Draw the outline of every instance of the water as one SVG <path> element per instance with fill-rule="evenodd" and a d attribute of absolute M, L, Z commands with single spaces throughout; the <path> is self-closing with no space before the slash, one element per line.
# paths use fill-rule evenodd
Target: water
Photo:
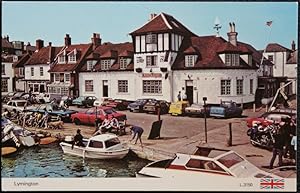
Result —
<path fill-rule="evenodd" d="M 23 149 L 13 156 L 5 158 L 2 157 L 1 164 L 1 176 L 4 177 L 135 177 L 135 172 L 139 171 L 143 167 L 150 161 L 128 156 L 121 160 L 105 160 L 87 159 L 83 160 L 83 158 L 75 156 L 64 154 L 58 144 L 52 144 L 41 147 L 34 147 Z"/>

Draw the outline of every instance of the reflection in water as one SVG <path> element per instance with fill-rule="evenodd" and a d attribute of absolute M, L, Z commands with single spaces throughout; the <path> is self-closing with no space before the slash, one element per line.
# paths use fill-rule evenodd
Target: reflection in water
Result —
<path fill-rule="evenodd" d="M 31 147 L 19 152 L 16 156 L 7 158 L 2 158 L 1 165 L 1 176 L 4 177 L 133 177 L 135 173 L 148 163 L 149 161 L 137 158 L 126 157 L 121 160 L 110 160 L 84 159 L 80 157 L 64 154 L 58 144 L 53 144 L 41 147 Z"/>

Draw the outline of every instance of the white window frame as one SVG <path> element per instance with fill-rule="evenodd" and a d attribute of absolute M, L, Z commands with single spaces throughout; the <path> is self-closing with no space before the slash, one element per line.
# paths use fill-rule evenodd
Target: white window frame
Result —
<path fill-rule="evenodd" d="M 231 81 L 230 79 L 228 80 L 221 80 L 221 95 L 230 95 L 231 93 Z"/>
<path fill-rule="evenodd" d="M 1 92 L 8 92 L 8 79 L 2 79 L 1 82 Z"/>
<path fill-rule="evenodd" d="M 243 81 L 244 83 L 243 79 L 237 79 L 236 82 L 236 87 L 237 95 L 243 95 Z"/>
<path fill-rule="evenodd" d="M 69 83 L 71 78 L 71 77 L 70 73 L 66 73 L 65 75 L 64 73 L 65 79 L 64 78 L 65 82 Z"/>
<path fill-rule="evenodd" d="M 2 75 L 5 75 L 5 64 L 2 64 Z"/>
<path fill-rule="evenodd" d="M 162 81 L 160 80 L 143 80 L 143 94 L 162 94 Z"/>
<path fill-rule="evenodd" d="M 25 74 L 24 69 L 25 68 L 21 67 L 19 69 L 19 74 L 20 76 L 24 76 Z"/>
<path fill-rule="evenodd" d="M 60 82 L 60 74 L 59 73 L 55 73 L 54 76 L 54 82 Z"/>
<path fill-rule="evenodd" d="M 67 87 L 61 87 L 60 91 L 61 93 L 59 94 L 66 96 L 70 95 L 69 94 L 69 88 Z"/>
<path fill-rule="evenodd" d="M 240 64 L 240 59 L 238 58 L 240 58 L 239 54 L 225 54 L 225 65 L 228 66 L 239 66 Z"/>
<path fill-rule="evenodd" d="M 32 67 L 30 68 L 31 74 L 31 76 L 34 76 L 34 67 Z"/>
<path fill-rule="evenodd" d="M 197 56 L 195 55 L 186 55 L 185 58 L 185 67 L 194 67 L 194 64 L 195 66 Z"/>
<path fill-rule="evenodd" d="M 85 80 L 85 92 L 93 92 L 94 91 L 93 86 L 93 80 Z"/>
<path fill-rule="evenodd" d="M 68 62 L 72 63 L 76 63 L 76 55 L 72 53 L 72 55 L 71 53 L 68 57 Z"/>
<path fill-rule="evenodd" d="M 158 34 L 147 34 L 146 37 L 146 44 L 156 44 L 158 40 L 157 35 Z"/>
<path fill-rule="evenodd" d="M 61 55 L 59 56 L 58 57 L 58 63 L 65 63 L 66 62 L 65 57 L 65 55 Z"/>
<path fill-rule="evenodd" d="M 103 59 L 105 60 L 101 60 L 101 70 L 109 70 L 111 66 L 111 60 L 109 59 Z"/>
<path fill-rule="evenodd" d="M 127 63 L 127 58 L 120 58 L 120 69 L 126 69 L 128 64 Z"/>
<path fill-rule="evenodd" d="M 150 56 L 146 56 L 146 67 L 157 67 L 158 62 L 158 58 L 157 55 L 152 55 Z"/>
<path fill-rule="evenodd" d="M 93 69 L 94 65 L 93 62 L 94 64 L 93 60 L 88 60 L 87 63 L 87 70 L 89 70 L 89 71 Z"/>
<path fill-rule="evenodd" d="M 118 80 L 118 92 L 121 93 L 128 93 L 128 80 Z"/>
<path fill-rule="evenodd" d="M 40 67 L 40 76 L 44 76 L 44 68 L 42 67 Z"/>

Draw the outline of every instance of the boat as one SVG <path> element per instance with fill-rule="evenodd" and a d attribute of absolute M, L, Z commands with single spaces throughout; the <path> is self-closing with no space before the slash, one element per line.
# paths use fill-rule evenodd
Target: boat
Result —
<path fill-rule="evenodd" d="M 121 143 L 117 135 L 113 134 L 100 134 L 87 139 L 88 138 L 84 138 L 83 141 L 84 147 L 75 145 L 73 145 L 73 136 L 66 136 L 64 141 L 60 143 L 60 145 L 64 153 L 82 157 L 85 158 L 106 159 L 122 159 L 127 155 L 129 151 L 129 146 L 128 148 L 125 144 L 121 144 Z"/>
<path fill-rule="evenodd" d="M 211 177 L 213 179 L 217 178 L 221 180 L 223 179 L 242 178 L 279 178 L 279 176 L 269 173 L 258 168 L 237 153 L 231 150 L 227 150 L 208 147 L 201 147 L 197 146 L 195 153 L 191 154 L 176 153 L 174 159 L 168 159 L 157 161 L 150 163 L 141 169 L 140 171 L 136 172 L 136 177 L 145 177 L 168 178 L 203 178 L 207 179 Z"/>

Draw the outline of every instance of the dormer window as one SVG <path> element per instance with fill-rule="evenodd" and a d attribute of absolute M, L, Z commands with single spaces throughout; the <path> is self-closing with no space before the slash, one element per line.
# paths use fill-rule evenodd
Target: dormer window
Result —
<path fill-rule="evenodd" d="M 94 66 L 96 62 L 93 60 L 88 60 L 87 63 L 87 70 L 90 70 L 88 71 L 93 70 Z"/>
<path fill-rule="evenodd" d="M 240 62 L 239 54 L 225 54 L 225 65 L 228 66 L 239 66 Z"/>
<path fill-rule="evenodd" d="M 157 42 L 157 34 L 148 34 L 146 37 L 146 43 L 149 44 L 156 44 Z"/>
<path fill-rule="evenodd" d="M 197 55 L 186 55 L 185 58 L 185 67 L 194 67 L 195 64 L 197 59 Z"/>
<path fill-rule="evenodd" d="M 126 69 L 128 64 L 127 63 L 127 59 L 125 58 L 120 58 L 120 69 Z"/>
<path fill-rule="evenodd" d="M 64 55 L 60 55 L 58 58 L 58 63 L 65 63 L 66 61 L 65 60 L 65 56 Z"/>
<path fill-rule="evenodd" d="M 104 70 L 108 70 L 111 66 L 111 60 L 107 59 L 109 60 L 101 60 L 101 69 Z"/>
<path fill-rule="evenodd" d="M 68 61 L 71 62 L 76 62 L 76 56 L 73 54 L 72 54 L 68 56 Z"/>

